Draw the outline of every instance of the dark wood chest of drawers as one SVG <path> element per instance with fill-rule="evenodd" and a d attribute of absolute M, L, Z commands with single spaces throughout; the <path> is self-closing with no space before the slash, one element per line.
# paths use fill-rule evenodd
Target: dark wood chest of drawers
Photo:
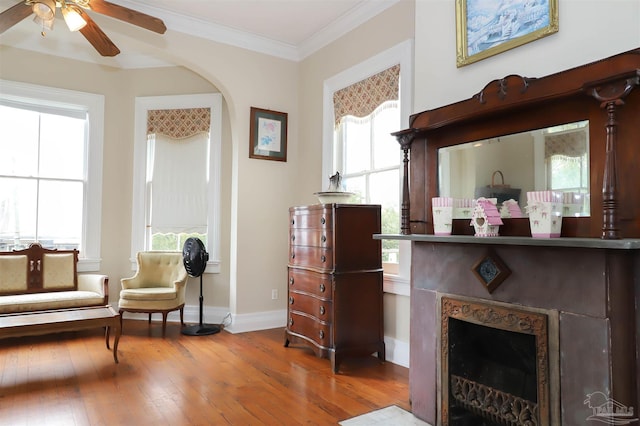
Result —
<path fill-rule="evenodd" d="M 334 372 L 338 372 L 341 359 L 347 356 L 365 356 L 377 353 L 379 359 L 384 360 L 385 353 L 383 329 L 383 276 L 381 264 L 381 242 L 372 238 L 372 234 L 381 233 L 381 210 L 379 205 L 318 204 L 307 206 L 290 208 L 288 283 L 288 320 L 285 335 L 285 346 L 297 341 L 308 344 L 318 356 L 329 358 Z"/>

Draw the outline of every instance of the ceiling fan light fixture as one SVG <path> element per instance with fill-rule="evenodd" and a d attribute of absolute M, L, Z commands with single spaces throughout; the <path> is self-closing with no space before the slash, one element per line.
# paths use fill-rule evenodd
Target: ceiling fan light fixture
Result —
<path fill-rule="evenodd" d="M 41 19 L 42 21 L 46 21 L 51 20 L 55 17 L 55 13 L 56 5 L 55 0 L 37 0 L 32 3 L 32 9 L 35 15 Z"/>
<path fill-rule="evenodd" d="M 74 8 L 65 4 L 61 9 L 65 21 L 70 31 L 77 31 L 81 29 L 88 24 L 78 11 Z"/>
<path fill-rule="evenodd" d="M 55 20 L 54 18 L 47 19 L 43 19 L 36 15 L 35 14 L 33 21 L 37 24 L 44 30 L 53 30 L 53 28 Z"/>

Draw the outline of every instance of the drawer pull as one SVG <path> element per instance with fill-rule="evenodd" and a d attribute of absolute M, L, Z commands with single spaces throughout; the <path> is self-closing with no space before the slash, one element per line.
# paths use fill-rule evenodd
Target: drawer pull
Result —
<path fill-rule="evenodd" d="M 323 255 L 321 257 L 321 262 L 324 263 L 326 262 L 326 257 L 327 256 Z"/>
<path fill-rule="evenodd" d="M 294 241 L 295 241 L 296 238 L 295 235 L 292 235 L 291 240 Z"/>
<path fill-rule="evenodd" d="M 325 285 L 322 283 L 321 285 L 320 283 L 319 289 L 320 287 L 320 291 L 324 293 L 326 288 L 325 289 Z"/>
<path fill-rule="evenodd" d="M 292 253 L 291 255 L 291 259 L 295 259 L 295 253 Z"/>
<path fill-rule="evenodd" d="M 289 304 L 292 305 L 293 305 L 294 301 L 294 299 L 291 295 L 289 298 Z"/>
<path fill-rule="evenodd" d="M 294 322 L 292 317 L 291 319 L 290 317 L 289 322 L 289 326 L 292 326 Z"/>
<path fill-rule="evenodd" d="M 291 222 L 292 225 L 295 225 L 295 219 L 292 219 Z"/>
<path fill-rule="evenodd" d="M 320 306 L 320 315 L 324 315 L 325 313 L 325 308 L 324 306 Z"/>
<path fill-rule="evenodd" d="M 295 278 L 291 277 L 289 279 L 289 284 L 292 285 L 294 284 L 294 279 Z"/>
<path fill-rule="evenodd" d="M 320 339 L 324 339 L 324 332 L 325 331 L 321 330 L 320 329 L 319 334 Z"/>
<path fill-rule="evenodd" d="M 324 235 L 322 235 L 321 240 L 324 244 L 327 240 L 327 237 Z"/>
<path fill-rule="evenodd" d="M 321 223 L 322 225 L 326 224 L 326 220 L 323 216 L 321 219 Z"/>

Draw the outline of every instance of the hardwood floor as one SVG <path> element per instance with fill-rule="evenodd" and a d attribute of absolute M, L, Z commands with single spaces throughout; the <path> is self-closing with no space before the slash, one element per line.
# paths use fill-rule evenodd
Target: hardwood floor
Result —
<path fill-rule="evenodd" d="M 408 369 L 389 363 L 381 363 L 374 357 L 344 360 L 339 374 L 332 374 L 329 360 L 316 358 L 309 349 L 301 345 L 283 346 L 284 330 L 278 329 L 238 334 L 223 333 L 207 336 L 183 336 L 177 324 L 168 324 L 166 338 L 161 337 L 161 325 L 154 321 L 149 329 L 146 321 L 125 320 L 118 353 L 120 363 L 115 365 L 112 354 L 105 347 L 103 333 L 99 330 L 0 340 L 0 424 L 5 425 L 272 425 L 331 425 L 348 418 L 391 405 L 410 410 L 408 392 Z"/>

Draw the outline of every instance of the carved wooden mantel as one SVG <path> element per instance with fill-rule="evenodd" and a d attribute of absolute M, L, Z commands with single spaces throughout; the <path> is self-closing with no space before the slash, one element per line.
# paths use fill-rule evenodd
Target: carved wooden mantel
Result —
<path fill-rule="evenodd" d="M 404 169 L 401 226 L 402 234 L 429 234 L 433 232 L 429 199 L 437 195 L 437 150 L 442 147 L 585 119 L 590 121 L 591 198 L 591 218 L 563 218 L 562 236 L 613 239 L 640 237 L 640 195 L 636 187 L 640 179 L 640 169 L 633 164 L 640 150 L 640 136 L 637 131 L 640 112 L 640 52 L 640 48 L 541 78 L 530 78 L 514 75 L 490 82 L 477 94 L 468 100 L 415 114 L 410 117 L 410 128 L 394 133 L 404 153 Z M 507 219 L 509 225 L 501 228 L 501 234 L 523 236 L 529 231 L 526 219 Z M 598 193 L 597 188 L 602 188 L 602 193 Z"/>

